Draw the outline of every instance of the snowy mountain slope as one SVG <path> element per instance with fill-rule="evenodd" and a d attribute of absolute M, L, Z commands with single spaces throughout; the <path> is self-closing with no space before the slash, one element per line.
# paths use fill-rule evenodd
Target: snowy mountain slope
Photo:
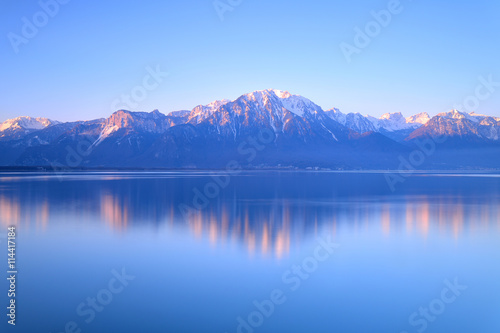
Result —
<path fill-rule="evenodd" d="M 368 132 L 375 132 L 383 134 L 392 139 L 397 141 L 401 141 L 413 131 L 429 121 L 430 117 L 427 113 L 422 113 L 405 118 L 401 113 L 387 113 L 378 118 L 370 116 L 364 116 L 358 113 L 349 113 L 345 114 L 335 108 L 327 111 L 328 116 L 350 129 L 361 134 Z"/>
<path fill-rule="evenodd" d="M 194 108 L 189 114 L 188 117 L 187 122 L 193 124 L 197 124 L 206 119 L 210 116 L 220 107 L 229 102 L 231 101 L 225 99 L 223 100 L 219 100 L 212 102 L 207 105 L 199 105 Z"/>
<path fill-rule="evenodd" d="M 452 110 L 448 112 L 440 113 L 434 117 L 423 126 L 416 130 L 407 137 L 408 141 L 425 137 L 438 137 L 443 136 L 470 142 L 478 142 L 499 141 L 500 133 L 500 118 L 481 115 L 474 113 L 467 113 L 456 110 Z"/>
<path fill-rule="evenodd" d="M 331 163 L 338 166 L 369 166 L 387 168 L 398 161 L 398 156 L 413 146 L 411 141 L 424 137 L 442 135 L 457 139 L 453 147 L 464 145 L 494 149 L 500 142 L 500 118 L 473 113 L 465 113 L 455 110 L 439 114 L 431 119 L 426 112 L 404 118 L 401 113 L 388 113 L 379 118 L 353 113 L 344 114 L 336 108 L 326 111 L 307 98 L 281 90 L 267 89 L 244 94 L 232 101 L 223 100 L 197 106 L 192 110 L 175 111 L 165 115 L 156 110 L 152 112 L 117 111 L 107 118 L 73 123 L 60 123 L 43 118 L 19 117 L 2 123 L 0 134 L 0 165 L 45 165 L 70 163 L 69 167 L 82 166 L 98 166 L 213 167 L 221 167 L 227 158 L 249 163 L 245 156 L 249 143 L 260 149 L 263 145 L 256 142 L 264 132 L 267 137 L 266 152 L 258 154 L 260 165 L 296 165 L 307 166 L 311 160 L 320 165 Z M 80 151 L 85 147 L 84 156 L 68 156 L 68 152 Z"/>
<path fill-rule="evenodd" d="M 293 140 L 304 142 L 320 141 L 325 142 L 335 142 L 346 139 L 348 135 L 348 129 L 329 118 L 319 106 L 306 98 L 284 91 L 269 89 L 243 95 L 231 102 L 226 103 L 214 111 L 212 115 L 200 123 L 210 134 L 233 139 L 254 133 L 262 129 L 272 129 L 278 140 Z"/>
<path fill-rule="evenodd" d="M 349 113 L 345 114 L 335 108 L 330 110 L 326 111 L 327 115 L 341 124 L 354 131 L 361 134 L 368 132 L 378 132 L 378 128 L 374 124 L 372 120 L 364 116 L 359 113 Z"/>
<path fill-rule="evenodd" d="M 22 116 L 16 118 L 7 120 L 0 125 L 0 140 L 12 140 L 19 139 L 26 135 L 35 131 L 40 130 L 45 128 L 60 123 L 46 118 L 35 118 L 27 116 Z"/>

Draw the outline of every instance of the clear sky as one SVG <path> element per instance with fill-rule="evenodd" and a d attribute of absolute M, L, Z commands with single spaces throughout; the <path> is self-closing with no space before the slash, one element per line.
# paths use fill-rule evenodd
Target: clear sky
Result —
<path fill-rule="evenodd" d="M 392 14 L 390 22 L 376 31 L 371 11 L 387 10 L 390 6 L 387 0 L 340 1 L 222 0 L 222 4 L 233 3 L 232 11 L 224 11 L 222 21 L 211 0 L 155 1 L 86 1 L 72 0 L 60 5 L 53 17 L 40 13 L 42 7 L 38 1 L 2 0 L 0 14 L 1 94 L 0 103 L 0 121 L 22 115 L 43 116 L 62 121 L 107 117 L 123 105 L 121 95 L 135 93 L 136 98 L 125 103 L 134 111 L 151 111 L 158 108 L 163 114 L 174 110 L 187 109 L 222 98 L 234 99 L 245 93 L 268 88 L 286 90 L 309 98 L 325 109 L 337 107 L 344 112 L 356 112 L 378 116 L 387 112 L 401 112 L 406 116 L 425 111 L 433 115 L 453 108 L 471 96 L 475 96 L 480 76 L 500 82 L 500 3 L 492 0 L 459 1 L 401 0 L 398 14 Z M 355 46 L 356 26 L 363 30 L 367 25 L 373 29 L 370 45 L 361 47 L 347 62 L 340 46 L 343 42 Z M 477 112 L 500 116 L 500 86 L 486 98 L 482 88 Z M 158 83 L 148 77 L 148 72 L 157 68 L 169 75 L 159 75 Z M 39 26 L 35 32 L 24 26 L 36 22 Z"/>

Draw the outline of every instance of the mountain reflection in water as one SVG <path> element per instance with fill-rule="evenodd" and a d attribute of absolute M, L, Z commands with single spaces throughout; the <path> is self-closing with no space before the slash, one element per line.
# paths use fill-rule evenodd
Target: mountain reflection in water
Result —
<path fill-rule="evenodd" d="M 464 177 L 457 183 L 456 177 L 420 175 L 410 178 L 393 194 L 389 189 L 382 174 L 340 173 L 265 172 L 247 173 L 231 177 L 227 186 L 221 189 L 216 197 L 206 199 L 202 208 L 197 210 L 193 201 L 196 189 L 202 192 L 206 184 L 213 181 L 213 174 L 177 172 L 159 173 L 105 173 L 66 174 L 60 177 L 43 174 L 4 174 L 0 179 L 0 222 L 4 227 L 13 224 L 43 232 L 53 223 L 90 223 L 105 224 L 112 232 L 129 233 L 138 228 L 161 229 L 187 228 L 195 239 L 208 239 L 212 245 L 236 243 L 245 248 L 250 255 L 261 255 L 281 258 L 308 237 L 316 237 L 319 230 L 329 230 L 333 233 L 346 228 L 355 233 L 362 233 L 370 228 L 376 228 L 386 236 L 403 233 L 415 233 L 425 238 L 432 232 L 459 239 L 466 229 L 468 233 L 500 230 L 499 180 L 495 177 Z M 183 213 L 182 206 L 191 208 Z"/>

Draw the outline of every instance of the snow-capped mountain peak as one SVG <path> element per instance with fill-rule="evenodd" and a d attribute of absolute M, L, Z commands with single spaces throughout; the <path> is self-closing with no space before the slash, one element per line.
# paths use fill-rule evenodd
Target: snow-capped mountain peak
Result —
<path fill-rule="evenodd" d="M 477 121 L 482 121 L 484 119 L 492 119 L 496 121 L 500 121 L 500 117 L 495 117 L 482 114 L 478 114 L 474 112 L 469 113 L 470 116 L 475 118 L 479 120 Z"/>
<path fill-rule="evenodd" d="M 405 118 L 401 112 L 383 114 L 379 119 L 368 115 L 364 116 L 359 113 L 352 113 L 344 114 L 338 109 L 334 108 L 327 111 L 328 116 L 348 128 L 361 134 L 368 132 L 378 132 L 397 140 L 408 132 L 417 129 L 430 120 L 429 115 L 425 112 Z"/>
<path fill-rule="evenodd" d="M 279 97 L 282 99 L 282 103 L 284 108 L 299 116 L 303 117 L 307 110 L 312 110 L 316 111 L 321 110 L 321 108 L 306 98 L 297 95 L 283 94 L 284 97 Z"/>
<path fill-rule="evenodd" d="M 406 122 L 412 124 L 419 124 L 424 125 L 431 119 L 428 113 L 427 112 L 423 112 L 406 118 Z"/>
<path fill-rule="evenodd" d="M 115 112 L 108 118 L 104 120 L 102 129 L 98 139 L 94 144 L 97 145 L 105 139 L 121 129 L 132 131 L 136 130 L 151 133 L 160 133 L 169 128 L 171 124 L 168 118 L 157 110 L 150 112 L 133 112 L 126 110 L 119 110 Z"/>
<path fill-rule="evenodd" d="M 416 125 L 411 123 L 407 123 L 407 119 L 403 116 L 401 112 L 395 113 L 387 113 L 381 116 L 376 122 L 375 127 L 382 128 L 388 131 L 392 132 L 402 130 L 404 130 L 415 127 Z"/>
<path fill-rule="evenodd" d="M 283 91 L 275 89 L 268 89 L 267 92 L 272 92 L 278 97 L 283 99 L 288 98 L 292 96 L 288 91 Z"/>
<path fill-rule="evenodd" d="M 382 115 L 379 119 L 384 120 L 389 120 L 398 121 L 403 119 L 404 118 L 401 112 L 396 112 L 398 113 L 386 113 Z"/>
<path fill-rule="evenodd" d="M 402 113 L 387 113 L 377 118 L 357 113 L 344 113 L 336 108 L 326 111 L 308 99 L 282 90 L 268 89 L 242 95 L 233 101 L 223 100 L 197 106 L 191 111 L 183 110 L 164 115 L 156 110 L 150 113 L 119 110 L 106 119 L 59 124 L 44 118 L 19 117 L 0 124 L 0 147 L 6 147 L 0 156 L 6 165 L 44 165 L 65 161 L 68 145 L 77 149 L 81 141 L 90 138 L 94 140 L 90 155 L 85 158 L 85 166 L 136 166 L 208 168 L 224 166 L 224 157 L 235 158 L 253 168 L 258 168 L 282 164 L 292 167 L 305 167 L 309 165 L 331 165 L 336 168 L 376 166 L 385 169 L 397 167 L 399 156 L 409 154 L 413 145 L 423 138 L 446 136 L 449 140 L 438 149 L 462 147 L 483 147 L 488 149 L 481 161 L 490 161 L 493 155 L 490 149 L 500 147 L 500 118 L 454 110 L 442 113 L 429 120 L 429 115 L 424 112 L 404 118 Z M 239 150 L 253 138 L 267 141 L 265 150 L 251 161 Z M 467 152 L 463 160 L 456 160 L 460 167 L 473 160 Z M 371 163 L 375 152 L 383 154 L 376 164 Z M 436 161 L 440 164 L 445 158 L 440 156 Z"/>
<path fill-rule="evenodd" d="M 480 119 L 475 115 L 471 115 L 464 112 L 458 111 L 460 110 L 453 109 L 452 111 L 440 113 L 436 116 L 449 119 L 465 119 L 469 120 L 473 122 L 479 122 Z"/>
<path fill-rule="evenodd" d="M 45 128 L 51 125 L 58 124 L 60 122 L 55 121 L 45 118 L 35 118 L 27 116 L 23 116 L 7 120 L 0 125 L 0 133 L 8 129 L 15 130 L 37 130 Z"/>
<path fill-rule="evenodd" d="M 439 113 L 426 124 L 411 134 L 406 140 L 412 140 L 424 136 L 443 136 L 452 137 L 458 140 L 473 142 L 480 140 L 489 141 L 498 141 L 500 136 L 500 121 L 494 117 L 478 114 L 474 112 L 467 113 L 454 109 L 447 112 Z"/>
<path fill-rule="evenodd" d="M 230 100 L 224 99 L 222 100 L 217 100 L 210 103 L 206 105 L 199 105 L 194 108 L 190 113 L 188 118 L 188 122 L 194 123 L 198 123 L 209 117 L 211 115 L 219 108 L 224 105 L 230 102 Z"/>
<path fill-rule="evenodd" d="M 342 113 L 339 109 L 335 108 L 326 111 L 328 116 L 336 121 L 342 125 L 343 125 L 350 129 L 359 133 L 376 132 L 378 128 L 374 124 L 370 118 L 364 116 L 359 113 L 350 113 L 346 114 Z"/>
<path fill-rule="evenodd" d="M 343 113 L 337 108 L 333 108 L 325 112 L 333 119 L 339 123 L 345 126 L 346 126 L 347 119 L 347 115 Z"/>
<path fill-rule="evenodd" d="M 479 114 L 477 114 L 477 113 L 473 111 L 474 112 L 470 112 L 469 115 L 475 117 L 488 117 L 487 115 Z"/>
<path fill-rule="evenodd" d="M 312 113 L 322 111 L 320 107 L 308 99 L 299 95 L 293 95 L 288 92 L 274 89 L 268 89 L 253 92 L 239 97 L 249 101 L 256 102 L 260 108 L 265 109 L 267 104 L 270 103 L 279 105 L 285 109 L 300 117 L 304 117 L 306 113 Z"/>
<path fill-rule="evenodd" d="M 222 99 L 224 100 L 217 100 L 210 103 L 205 106 L 204 105 L 205 109 L 209 109 L 212 111 L 214 111 L 221 106 L 231 101 L 227 99 Z"/>

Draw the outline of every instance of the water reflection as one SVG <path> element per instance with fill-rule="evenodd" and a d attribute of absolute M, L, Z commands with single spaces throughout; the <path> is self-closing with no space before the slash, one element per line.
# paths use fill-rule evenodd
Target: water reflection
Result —
<path fill-rule="evenodd" d="M 376 228 L 386 237 L 403 233 L 418 234 L 425 238 L 432 233 L 443 234 L 457 239 L 465 232 L 500 231 L 499 177 L 411 177 L 397 193 L 388 192 L 383 175 L 278 173 L 260 173 L 233 177 L 229 185 L 220 191 L 219 197 L 209 200 L 204 209 L 194 209 L 186 216 L 179 209 L 180 205 L 193 206 L 193 189 L 201 189 L 212 177 L 207 174 L 170 174 L 156 178 L 154 174 L 140 175 L 82 175 L 67 177 L 62 182 L 58 177 L 42 176 L 17 177 L 3 182 L 0 188 L 0 222 L 3 227 L 13 224 L 42 231 L 50 227 L 52 223 L 82 224 L 108 228 L 118 232 L 134 232 L 135 228 L 151 227 L 158 229 L 176 230 L 180 227 L 190 232 L 195 239 L 207 239 L 213 246 L 228 243 L 238 243 L 250 254 L 282 258 L 308 237 L 315 237 L 319 230 L 329 228 L 333 232 L 349 231 L 359 233 Z"/>
<path fill-rule="evenodd" d="M 4 195 L 0 195 L 0 219 L 2 226 L 6 227 L 12 224 L 16 225 L 19 223 L 21 214 L 20 206 L 18 198 L 10 198 Z"/>
<path fill-rule="evenodd" d="M 100 214 L 102 221 L 104 221 L 113 229 L 121 231 L 126 229 L 128 224 L 129 216 L 128 212 L 130 207 L 125 203 L 121 202 L 119 197 L 113 195 L 113 193 L 105 192 L 101 194 L 100 203 Z"/>

